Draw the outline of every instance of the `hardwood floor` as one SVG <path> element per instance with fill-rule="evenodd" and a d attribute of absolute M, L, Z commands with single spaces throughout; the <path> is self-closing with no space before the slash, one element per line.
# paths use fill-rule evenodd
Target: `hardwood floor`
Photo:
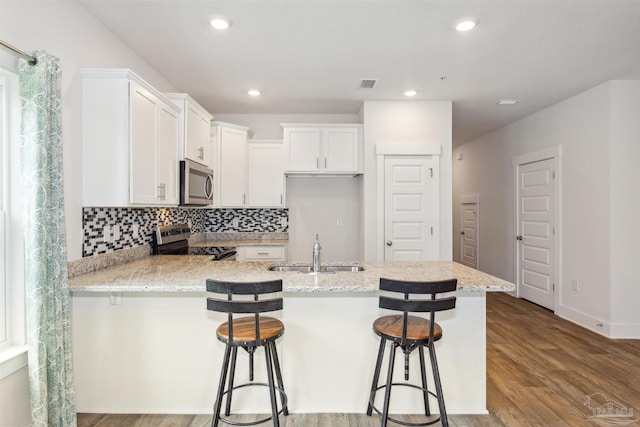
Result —
<path fill-rule="evenodd" d="M 640 363 L 640 340 L 611 340 L 562 319 L 551 312 L 526 301 L 499 293 L 488 293 L 487 304 L 487 404 L 489 411 L 495 414 L 509 426 L 572 426 L 615 425 L 601 416 L 591 422 L 586 418 L 594 414 L 584 403 L 588 397 L 596 393 L 602 393 L 592 397 L 592 409 L 610 400 L 637 413 L 625 419 L 640 426 Z"/>
<path fill-rule="evenodd" d="M 634 410 L 634 415 L 616 421 L 630 421 L 629 426 L 640 424 L 640 340 L 610 340 L 571 323 L 536 305 L 501 293 L 487 293 L 487 404 L 490 415 L 449 415 L 451 427 L 542 426 L 546 427 L 615 425 L 601 416 L 593 420 L 587 418 L 594 414 L 584 403 L 591 396 L 592 408 L 611 401 L 622 409 Z M 78 426 L 123 427 L 154 427 L 159 426 L 192 427 L 209 426 L 210 415 L 144 415 L 78 414 Z M 379 425 L 379 417 L 369 417 L 364 414 L 293 414 L 281 418 L 282 427 L 373 427 Z M 257 416 L 243 415 L 240 421 L 250 421 Z M 417 416 L 407 416 L 406 421 L 415 421 Z"/>

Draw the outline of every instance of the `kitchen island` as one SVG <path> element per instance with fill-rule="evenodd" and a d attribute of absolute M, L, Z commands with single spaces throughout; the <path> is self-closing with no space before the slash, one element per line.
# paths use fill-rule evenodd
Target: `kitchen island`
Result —
<path fill-rule="evenodd" d="M 215 337 L 215 329 L 227 316 L 206 310 L 205 280 L 253 281 L 283 279 L 285 309 L 277 314 L 285 323 L 285 333 L 278 345 L 291 412 L 365 412 L 379 339 L 370 328 L 374 319 L 386 312 L 377 307 L 379 277 L 414 280 L 458 279 L 457 308 L 436 316 L 444 331 L 444 338 L 436 344 L 448 411 L 452 413 L 486 413 L 485 324 L 485 291 L 513 291 L 513 284 L 453 262 L 389 263 L 359 262 L 365 271 L 315 275 L 268 271 L 269 262 L 210 262 L 208 256 L 155 256 L 142 259 L 70 278 L 77 408 L 79 412 L 144 413 L 210 413 L 213 403 L 224 347 Z M 268 401 L 262 388 L 234 393 L 234 412 L 268 412 Z M 397 389 L 392 404 L 394 412 L 415 413 L 421 409 L 419 392 Z M 246 353 L 238 356 L 238 382 L 247 376 Z M 412 381 L 418 378 L 417 355 L 411 355 Z M 260 350 L 256 362 L 256 376 L 260 378 L 264 362 Z"/>

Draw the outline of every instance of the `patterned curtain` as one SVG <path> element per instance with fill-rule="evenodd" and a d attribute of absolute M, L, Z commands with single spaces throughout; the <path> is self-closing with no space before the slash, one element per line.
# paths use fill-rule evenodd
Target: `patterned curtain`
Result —
<path fill-rule="evenodd" d="M 42 52 L 35 52 L 38 62 L 37 66 L 31 66 L 21 59 L 19 70 L 19 88 L 22 113 L 21 146 L 22 176 L 25 216 L 25 274 L 28 356 L 33 426 L 76 426 L 75 400 L 72 367 L 70 318 L 63 194 L 63 175 L 61 121 L 61 76 L 58 58 Z"/>

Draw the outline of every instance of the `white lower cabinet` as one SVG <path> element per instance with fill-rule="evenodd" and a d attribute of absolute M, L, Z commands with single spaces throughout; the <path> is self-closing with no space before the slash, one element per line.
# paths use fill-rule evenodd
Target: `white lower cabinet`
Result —
<path fill-rule="evenodd" d="M 248 186 L 247 190 L 248 194 L 247 207 L 284 207 L 286 198 L 285 191 L 284 158 L 284 151 L 282 141 L 264 140 L 250 140 L 248 146 L 248 167 L 247 172 Z"/>
<path fill-rule="evenodd" d="M 178 183 L 178 129 L 179 108 L 129 69 L 82 69 L 82 91 L 83 206 L 171 205 L 179 204 Z"/>
<path fill-rule="evenodd" d="M 286 246 L 260 245 L 256 246 L 239 246 L 237 257 L 238 261 L 286 261 Z"/>

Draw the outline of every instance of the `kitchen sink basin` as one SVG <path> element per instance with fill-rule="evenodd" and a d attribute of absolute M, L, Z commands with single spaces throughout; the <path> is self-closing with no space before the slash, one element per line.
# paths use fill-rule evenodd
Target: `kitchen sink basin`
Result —
<path fill-rule="evenodd" d="M 277 264 L 268 267 L 268 271 L 289 272 L 309 273 L 308 274 L 314 273 L 311 265 L 301 264 L 293 265 Z M 351 272 L 357 272 L 364 271 L 364 267 L 357 265 L 343 265 L 327 264 L 325 265 L 321 265 L 319 273 Z"/>

